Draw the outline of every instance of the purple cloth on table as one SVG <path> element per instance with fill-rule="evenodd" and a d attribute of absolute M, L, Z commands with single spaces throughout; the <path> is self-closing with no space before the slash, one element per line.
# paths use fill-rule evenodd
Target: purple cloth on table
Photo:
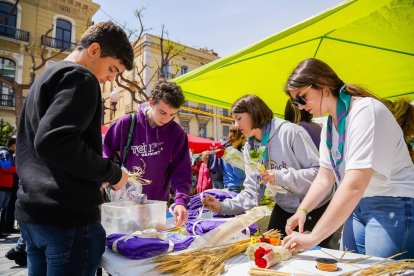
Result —
<path fill-rule="evenodd" d="M 194 219 L 198 217 L 202 203 L 201 199 L 200 194 L 198 194 L 191 197 L 188 205 L 187 206 L 188 213 L 189 217 L 189 219 Z M 211 195 L 212 196 L 221 202 L 228 198 L 233 198 L 237 196 L 237 193 L 231 191 L 215 190 L 207 190 L 203 192 L 203 197 L 207 195 Z M 217 214 L 218 213 L 214 213 L 213 217 L 229 217 L 229 216 Z M 203 213 L 210 211 L 208 209 L 203 209 Z"/>
<path fill-rule="evenodd" d="M 117 246 L 118 253 L 122 254 L 130 259 L 142 259 L 159 255 L 166 253 L 169 247 L 169 243 L 168 241 L 156 238 L 143 238 L 134 236 L 128 239 L 118 241 Z M 187 248 L 191 244 L 194 239 L 194 236 L 185 236 L 177 233 L 165 232 L 166 233 L 161 233 L 166 235 L 170 241 L 174 244 L 173 251 L 179 251 Z M 118 239 L 129 234 L 119 234 L 115 233 L 108 236 L 106 242 L 107 247 L 112 250 L 113 243 Z"/>
<path fill-rule="evenodd" d="M 187 230 L 190 235 L 201 235 L 205 234 L 226 222 L 229 219 L 204 219 L 203 218 L 199 219 L 187 220 L 186 224 L 186 228 Z M 259 229 L 259 228 L 256 224 L 252 224 L 252 225 L 248 227 L 250 232 L 250 236 L 255 234 Z M 246 235 L 246 229 L 241 232 Z M 194 233 L 193 231 L 194 228 Z"/>
<path fill-rule="evenodd" d="M 188 219 L 197 219 L 199 215 L 200 209 L 192 209 L 194 210 L 189 209 L 188 212 Z M 234 217 L 233 215 L 229 215 L 219 214 L 211 211 L 213 213 L 213 217 L 218 218 L 225 218 Z M 210 211 L 211 210 L 206 209 L 202 209 L 204 210 L 201 212 L 206 213 Z"/>
<path fill-rule="evenodd" d="M 215 190 L 207 190 L 203 192 L 203 197 L 207 196 L 205 195 L 210 195 L 217 199 L 221 202 L 228 198 L 233 198 L 237 196 L 237 193 L 231 191 Z M 197 209 L 203 206 L 202 205 L 200 194 L 198 194 L 191 197 L 189 203 L 187 207 L 190 209 Z"/>

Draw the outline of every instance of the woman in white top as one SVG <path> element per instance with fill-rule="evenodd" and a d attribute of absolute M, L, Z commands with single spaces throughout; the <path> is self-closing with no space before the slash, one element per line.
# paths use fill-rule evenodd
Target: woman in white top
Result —
<path fill-rule="evenodd" d="M 326 63 L 316 59 L 307 59 L 299 64 L 287 81 L 285 89 L 297 107 L 315 115 L 330 114 L 321 134 L 320 155 L 320 169 L 307 194 L 295 214 L 287 221 L 286 232 L 290 234 L 284 239 L 284 246 L 293 250 L 311 248 L 344 224 L 341 248 L 351 250 L 363 254 L 386 257 L 402 252 L 407 252 L 399 258 L 414 258 L 414 166 L 410 158 L 401 129 L 390 111 L 370 93 L 361 87 L 344 83 Z M 293 230 L 298 226 L 304 225 L 306 213 L 312 211 L 331 189 L 336 180 L 338 188 L 324 214 L 310 233 L 301 233 Z"/>

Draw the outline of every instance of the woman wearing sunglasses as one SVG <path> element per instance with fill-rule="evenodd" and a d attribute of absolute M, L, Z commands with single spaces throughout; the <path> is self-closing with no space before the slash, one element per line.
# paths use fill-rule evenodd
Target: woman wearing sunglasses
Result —
<path fill-rule="evenodd" d="M 330 114 L 322 131 L 320 149 L 320 168 L 317 176 L 298 210 L 312 211 L 327 195 L 336 181 L 339 186 L 327 209 L 314 228 L 310 233 L 295 232 L 294 227 L 303 225 L 306 219 L 303 212 L 297 212 L 287 221 L 286 230 L 289 234 L 284 240 L 284 247 L 294 250 L 311 248 L 344 224 L 341 248 L 364 254 L 382 257 L 388 257 L 406 251 L 400 258 L 414 258 L 414 167 L 405 144 L 402 131 L 390 111 L 368 91 L 358 86 L 344 83 L 326 63 L 316 59 L 307 59 L 299 64 L 288 79 L 285 88 L 286 92 L 297 106 L 315 115 Z"/>
<path fill-rule="evenodd" d="M 248 138 L 244 147 L 244 158 L 246 164 L 250 164 L 251 160 L 258 163 L 262 168 L 260 173 L 246 166 L 246 177 L 243 184 L 244 188 L 235 198 L 226 200 L 221 203 L 212 197 L 207 196 L 204 201 L 205 207 L 222 214 L 229 215 L 240 214 L 249 209 L 256 206 L 263 195 L 265 185 L 276 185 L 280 190 L 274 197 L 276 204 L 272 212 L 269 224 L 269 229 L 280 229 L 283 235 L 287 219 L 297 210 L 300 203 L 304 197 L 317 173 L 319 165 L 318 152 L 309 135 L 304 128 L 274 116 L 270 108 L 258 97 L 254 95 L 246 95 L 237 100 L 231 108 L 232 115 L 235 120 L 235 126 Z M 332 186 L 330 193 L 326 193 L 325 197 L 311 213 L 307 214 L 308 219 L 305 225 L 300 226 L 307 231 L 312 229 L 318 219 L 323 213 L 333 192 Z M 321 245 L 327 247 L 330 239 L 326 239 Z"/>

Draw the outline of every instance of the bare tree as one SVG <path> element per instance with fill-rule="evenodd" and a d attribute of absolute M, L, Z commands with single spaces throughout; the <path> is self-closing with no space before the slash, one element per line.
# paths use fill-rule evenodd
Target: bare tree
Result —
<path fill-rule="evenodd" d="M 16 122 L 16 126 L 18 126 L 23 105 L 23 90 L 26 89 L 30 89 L 30 88 L 34 81 L 36 76 L 36 72 L 43 68 L 46 65 L 47 61 L 51 60 L 67 49 L 60 48 L 56 53 L 47 56 L 48 51 L 46 47 L 44 46 L 41 47 L 40 59 L 41 59 L 38 65 L 35 58 L 35 48 L 33 43 L 29 45 L 25 45 L 25 52 L 31 57 L 32 65 L 30 71 L 30 78 L 29 82 L 25 84 L 21 83 L 17 83 L 15 79 L 8 77 L 0 75 L 0 83 L 3 83 L 11 87 L 14 93 L 15 99 L 15 108 Z M 53 25 L 45 34 L 45 36 L 51 33 L 53 29 Z"/>
<path fill-rule="evenodd" d="M 146 70 L 151 68 L 149 64 L 145 64 L 142 59 L 139 67 L 134 63 L 133 75 L 132 79 L 129 79 L 124 75 L 125 73 L 118 74 L 115 80 L 118 86 L 129 92 L 131 97 L 131 104 L 144 102 L 148 100 L 148 96 L 145 92 L 147 87 L 155 77 L 159 78 L 167 78 L 163 69 L 166 66 L 170 65 L 172 59 L 182 53 L 186 48 L 185 46 L 172 42 L 163 38 L 168 33 L 163 25 L 160 38 L 160 49 L 161 55 L 160 61 L 157 61 L 157 67 L 148 80 L 144 78 L 144 73 Z M 138 33 L 137 38 L 132 44 L 134 49 L 138 44 L 146 31 L 151 30 L 145 28 L 143 22 L 143 8 L 134 11 L 134 14 L 137 18 L 139 22 L 139 29 L 127 29 L 130 38 L 132 34 Z M 137 76 L 138 81 L 134 80 Z M 177 66 L 177 71 L 178 73 L 179 68 Z"/>
<path fill-rule="evenodd" d="M 162 25 L 162 29 L 160 39 L 160 45 L 161 57 L 160 64 L 158 64 L 158 69 L 159 74 L 158 74 L 160 79 L 164 79 L 170 77 L 165 75 L 165 71 L 167 71 L 162 69 L 167 68 L 168 68 L 173 58 L 181 54 L 186 48 L 186 46 L 173 42 L 168 39 L 168 33 L 165 29 L 165 25 Z M 176 71 L 174 75 L 176 75 L 179 69 L 176 65 Z M 163 39 L 165 34 L 167 36 L 167 40 Z"/>
<path fill-rule="evenodd" d="M 148 84 L 144 83 L 143 73 L 147 65 L 142 63 L 140 71 L 134 63 L 134 66 L 132 74 L 137 74 L 140 80 L 141 81 L 137 82 L 133 80 L 135 76 L 133 76 L 132 80 L 128 79 L 124 74 L 125 72 L 118 74 L 115 80 L 118 86 L 124 89 L 130 93 L 131 99 L 131 104 L 136 103 L 141 103 L 148 100 L 147 94 L 146 96 L 145 91 L 147 85 Z M 133 50 L 139 42 L 143 35 L 145 31 L 147 31 L 150 29 L 145 29 L 142 18 L 143 16 L 143 12 L 144 8 L 134 10 L 134 14 L 137 18 L 139 22 L 139 30 L 135 29 L 128 29 L 126 27 L 123 29 L 127 29 L 128 35 L 130 37 L 138 32 L 137 38 L 132 44 Z M 138 72 L 134 71 L 138 70 Z"/>
<path fill-rule="evenodd" d="M 53 59 L 59 55 L 63 52 L 67 50 L 68 49 L 61 48 L 56 51 L 56 53 L 54 53 L 48 56 L 47 55 L 48 52 L 47 47 L 43 46 L 41 47 L 40 60 L 41 58 L 40 64 L 37 64 L 35 58 L 35 49 L 32 44 L 29 46 L 25 45 L 25 49 L 26 53 L 28 53 L 30 57 L 32 62 L 32 66 L 30 72 L 30 79 L 28 84 L 28 88 L 33 84 L 36 74 L 36 72 L 45 66 L 48 61 Z M 45 36 L 48 36 L 53 30 L 54 26 L 52 24 L 52 26 L 45 34 Z"/>

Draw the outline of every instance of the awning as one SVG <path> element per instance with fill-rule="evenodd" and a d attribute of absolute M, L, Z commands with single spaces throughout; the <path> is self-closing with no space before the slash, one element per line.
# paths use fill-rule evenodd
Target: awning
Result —
<path fill-rule="evenodd" d="M 206 138 L 195 136 L 196 135 L 186 134 L 188 135 L 188 139 L 189 147 L 194 154 L 200 153 L 207 150 L 212 150 L 215 146 L 216 145 L 220 143 Z"/>
<path fill-rule="evenodd" d="M 287 98 L 283 89 L 287 78 L 299 62 L 307 58 L 313 57 L 323 60 L 329 64 L 345 82 L 359 84 L 367 88 L 380 97 L 391 98 L 407 95 L 414 100 L 414 0 L 355 0 L 346 2 L 233 54 L 220 59 L 174 79 L 182 88 L 188 100 L 229 108 L 234 101 L 243 95 L 250 93 L 260 96 L 277 114 L 283 114 Z"/>

